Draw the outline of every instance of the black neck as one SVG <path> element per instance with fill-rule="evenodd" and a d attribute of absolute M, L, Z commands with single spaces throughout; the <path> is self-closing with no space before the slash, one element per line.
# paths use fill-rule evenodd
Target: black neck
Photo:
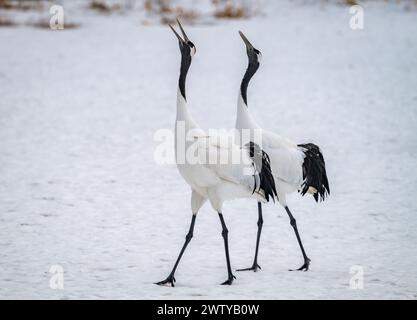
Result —
<path fill-rule="evenodd" d="M 191 64 L 191 57 L 189 54 L 185 53 L 186 54 L 182 54 L 181 64 L 179 82 L 179 87 L 181 94 L 186 101 L 185 87 L 185 84 L 186 78 L 189 68 Z"/>
<path fill-rule="evenodd" d="M 247 89 L 249 82 L 259 67 L 259 62 L 255 59 L 257 58 L 251 59 L 249 56 L 249 62 L 248 67 L 246 71 L 242 80 L 240 89 L 243 100 L 247 107 Z"/>

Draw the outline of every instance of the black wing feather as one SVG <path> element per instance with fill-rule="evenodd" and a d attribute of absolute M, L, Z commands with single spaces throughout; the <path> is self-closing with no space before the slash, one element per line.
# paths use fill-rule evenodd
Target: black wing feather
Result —
<path fill-rule="evenodd" d="M 302 150 L 304 152 L 305 156 L 303 164 L 303 179 L 304 181 L 300 193 L 304 196 L 307 192 L 310 186 L 314 188 L 318 191 L 313 195 L 316 202 L 322 201 L 330 194 L 330 190 L 327 176 L 324 158 L 319 147 L 311 142 L 306 144 L 300 144 L 298 145 Z"/>
<path fill-rule="evenodd" d="M 257 180 L 255 176 L 255 180 L 253 192 L 257 189 L 263 190 L 266 199 L 268 202 L 271 197 L 274 202 L 276 197 L 278 199 L 275 183 L 272 173 L 270 163 L 270 159 L 267 153 L 263 150 L 257 144 L 253 142 L 249 142 L 244 146 L 249 149 L 249 155 L 253 162 L 256 174 L 258 176 L 259 186 L 257 184 Z"/>

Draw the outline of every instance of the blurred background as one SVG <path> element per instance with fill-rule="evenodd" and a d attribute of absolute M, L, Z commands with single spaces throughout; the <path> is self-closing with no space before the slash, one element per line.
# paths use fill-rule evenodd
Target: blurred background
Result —
<path fill-rule="evenodd" d="M 185 22 L 196 24 L 214 24 L 222 20 L 235 19 L 249 19 L 255 17 L 270 16 L 276 13 L 272 8 L 282 5 L 286 6 L 288 2 L 302 6 L 316 6 L 323 9 L 327 6 L 349 7 L 355 5 L 366 5 L 373 2 L 396 5 L 400 10 L 408 11 L 417 10 L 417 1 L 413 0 L 290 0 L 277 1 L 259 0 L 203 0 L 199 1 L 185 0 L 76 0 L 72 1 L 60 0 L 55 1 L 35 0 L 0 0 L 0 26 L 30 25 L 38 27 L 49 27 L 49 19 L 45 20 L 45 9 L 54 4 L 65 4 L 66 14 L 66 27 L 80 27 L 84 19 L 94 14 L 110 17 L 120 15 L 134 14 L 139 25 L 165 24 L 174 22 L 176 17 L 181 17 Z"/>

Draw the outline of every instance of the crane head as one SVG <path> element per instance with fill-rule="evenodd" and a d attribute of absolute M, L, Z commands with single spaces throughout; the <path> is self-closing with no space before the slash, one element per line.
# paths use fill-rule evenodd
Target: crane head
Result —
<path fill-rule="evenodd" d="M 179 45 L 181 53 L 183 57 L 190 57 L 192 58 L 196 52 L 196 48 L 194 44 L 190 41 L 185 32 L 179 20 L 177 19 L 176 19 L 180 29 L 183 36 L 182 38 L 176 31 L 170 23 L 169 26 L 172 30 L 178 39 L 179 41 Z"/>
<path fill-rule="evenodd" d="M 250 65 L 252 62 L 252 64 L 259 65 L 262 58 L 262 56 L 261 52 L 252 45 L 242 31 L 239 31 L 239 33 L 242 39 L 246 46 L 246 49 Z"/>

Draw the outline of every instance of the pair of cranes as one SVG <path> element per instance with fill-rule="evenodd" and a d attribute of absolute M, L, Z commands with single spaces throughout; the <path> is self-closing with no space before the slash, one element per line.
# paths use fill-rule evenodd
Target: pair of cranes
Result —
<path fill-rule="evenodd" d="M 311 143 L 298 145 L 283 137 L 261 128 L 250 114 L 247 101 L 247 88 L 251 79 L 260 66 L 261 54 L 249 41 L 242 32 L 238 31 L 245 44 L 249 63 L 240 86 L 237 108 L 236 128 L 240 139 L 238 144 L 218 136 L 207 134 L 193 119 L 187 107 L 185 83 L 188 71 L 197 48 L 188 38 L 181 24 L 177 19 L 182 37 L 169 25 L 178 39 L 181 56 L 180 74 L 178 83 L 175 140 L 177 165 L 179 172 L 192 189 L 191 199 L 192 217 L 190 227 L 183 246 L 171 272 L 166 279 L 155 284 L 174 286 L 176 270 L 183 254 L 192 237 L 197 214 L 202 205 L 208 200 L 213 208 L 218 214 L 222 228 L 228 276 L 223 285 L 231 285 L 235 277 L 232 272 L 229 253 L 228 238 L 228 230 L 223 215 L 222 207 L 225 201 L 241 198 L 254 198 L 258 203 L 258 227 L 254 260 L 251 267 L 237 270 L 242 271 L 251 270 L 256 272 L 260 267 L 257 261 L 261 232 L 263 223 L 262 210 L 262 203 L 276 199 L 286 210 L 293 228 L 305 262 L 298 270 L 308 271 L 310 262 L 302 243 L 295 219 L 287 205 L 286 195 L 298 190 L 301 195 L 311 193 L 316 201 L 324 200 L 330 192 L 323 156 L 318 146 Z M 178 157 L 177 145 L 185 145 L 185 151 L 192 146 L 195 153 L 202 157 L 196 161 L 190 161 L 185 157 Z M 261 136 L 261 148 L 253 139 L 251 134 L 245 142 L 243 130 L 258 131 Z M 229 161 L 220 163 L 201 161 L 220 154 L 228 156 Z M 177 129 L 180 124 L 185 130 L 185 134 L 179 134 Z M 230 156 L 238 156 L 242 161 L 235 163 Z M 177 161 L 181 158 L 185 161 Z"/>

